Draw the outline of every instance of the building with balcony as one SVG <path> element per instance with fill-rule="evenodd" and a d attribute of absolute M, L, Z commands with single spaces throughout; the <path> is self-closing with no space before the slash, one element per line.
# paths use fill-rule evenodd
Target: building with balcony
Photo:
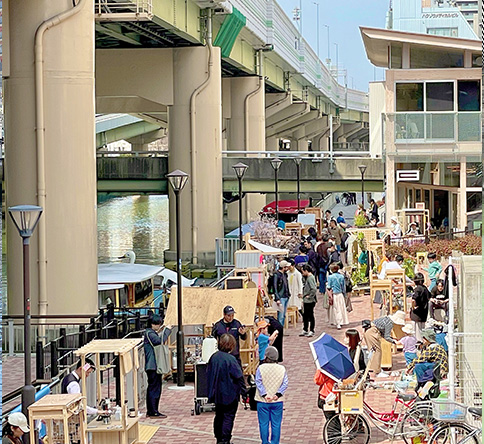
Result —
<path fill-rule="evenodd" d="M 413 208 L 420 202 L 428 209 L 434 226 L 454 229 L 475 228 L 481 222 L 482 206 L 482 170 L 481 155 L 482 145 L 481 122 L 481 43 L 477 40 L 466 39 L 371 28 L 360 28 L 368 58 L 375 66 L 387 68 L 384 81 L 370 83 L 370 150 L 374 153 L 381 153 L 385 160 L 387 197 L 386 204 L 388 218 L 398 209 Z M 414 175 L 403 175 L 401 171 L 413 171 Z"/>

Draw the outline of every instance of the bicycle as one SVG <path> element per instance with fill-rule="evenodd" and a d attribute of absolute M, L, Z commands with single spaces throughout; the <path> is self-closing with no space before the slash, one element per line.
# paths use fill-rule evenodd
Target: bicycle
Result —
<path fill-rule="evenodd" d="M 336 415 L 326 421 L 323 430 L 323 439 L 326 444 L 339 444 L 343 442 L 349 442 L 357 444 L 368 444 L 371 435 L 369 422 L 392 439 L 399 438 L 403 439 L 406 444 L 411 444 L 418 437 L 418 442 L 427 442 L 434 430 L 435 422 L 431 416 L 432 408 L 430 401 L 420 400 L 417 395 L 397 393 L 390 412 L 379 412 L 370 406 L 364 399 L 365 388 L 371 387 L 376 388 L 375 384 L 365 383 L 363 390 L 343 390 L 335 391 L 338 395 L 338 402 L 335 406 Z"/>
<path fill-rule="evenodd" d="M 436 429 L 427 444 L 478 444 L 482 442 L 482 427 L 473 427 L 465 422 L 466 414 L 468 412 L 477 420 L 481 420 L 482 416 L 482 408 L 469 407 L 453 401 L 447 400 L 436 400 L 432 401 L 433 415 L 440 421 L 440 425 Z"/>

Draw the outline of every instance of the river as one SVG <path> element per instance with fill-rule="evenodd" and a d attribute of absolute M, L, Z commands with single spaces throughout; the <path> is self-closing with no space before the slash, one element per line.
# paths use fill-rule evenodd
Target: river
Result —
<path fill-rule="evenodd" d="M 131 250 L 136 253 L 136 263 L 159 265 L 163 263 L 163 253 L 169 246 L 169 219 L 168 196 L 127 196 L 110 199 L 98 205 L 98 263 L 117 261 L 119 257 Z M 2 249 L 2 303 L 3 313 L 7 315 L 6 274 L 6 248 Z M 19 237 L 19 249 L 22 244 Z M 5 237 L 4 232 L 2 241 Z"/>

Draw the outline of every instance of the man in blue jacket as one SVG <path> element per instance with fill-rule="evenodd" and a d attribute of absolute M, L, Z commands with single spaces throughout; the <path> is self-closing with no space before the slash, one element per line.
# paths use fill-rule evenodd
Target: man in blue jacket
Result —
<path fill-rule="evenodd" d="M 147 416 L 151 417 L 166 418 L 165 414 L 159 412 L 158 408 L 162 390 L 162 375 L 157 373 L 157 366 L 154 348 L 156 346 L 166 342 L 171 332 L 171 328 L 167 326 L 165 330 L 162 338 L 160 334 L 162 327 L 161 317 L 158 315 L 154 315 L 151 320 L 151 326 L 146 329 L 144 337 L 145 369 L 147 376 L 148 382 L 146 400 L 147 412 Z"/>
<path fill-rule="evenodd" d="M 215 404 L 214 434 L 218 444 L 230 444 L 234 422 L 240 398 L 240 395 L 246 396 L 246 389 L 245 382 L 242 370 L 236 359 L 231 353 L 234 349 L 236 345 L 236 341 L 233 335 L 224 332 L 218 341 L 218 351 L 212 355 L 208 363 L 207 369 L 208 387 L 208 401 Z"/>
<path fill-rule="evenodd" d="M 212 331 L 212 336 L 217 339 L 221 338 L 222 335 L 227 333 L 231 335 L 235 338 L 236 343 L 234 348 L 231 353 L 236 359 L 242 368 L 239 347 L 239 337 L 244 341 L 247 337 L 247 332 L 246 327 L 241 324 L 235 317 L 235 309 L 231 306 L 225 306 L 223 312 L 223 318 L 214 324 Z"/>

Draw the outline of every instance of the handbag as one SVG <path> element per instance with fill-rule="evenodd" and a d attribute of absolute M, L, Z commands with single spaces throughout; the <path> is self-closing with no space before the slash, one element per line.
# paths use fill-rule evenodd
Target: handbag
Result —
<path fill-rule="evenodd" d="M 331 291 L 332 292 L 328 292 L 328 304 L 329 306 L 333 306 L 334 304 L 333 292 Z"/>
<path fill-rule="evenodd" d="M 158 345 L 153 345 L 152 341 L 147 333 L 145 333 L 146 337 L 153 348 L 157 367 L 157 373 L 162 375 L 167 374 L 171 372 L 171 365 L 170 354 L 168 346 L 162 343 Z M 163 339 L 165 328 L 163 328 L 160 335 Z"/>
<path fill-rule="evenodd" d="M 350 296 L 348 294 L 345 298 L 346 309 L 348 313 L 352 312 L 353 310 L 353 309 Z"/>

